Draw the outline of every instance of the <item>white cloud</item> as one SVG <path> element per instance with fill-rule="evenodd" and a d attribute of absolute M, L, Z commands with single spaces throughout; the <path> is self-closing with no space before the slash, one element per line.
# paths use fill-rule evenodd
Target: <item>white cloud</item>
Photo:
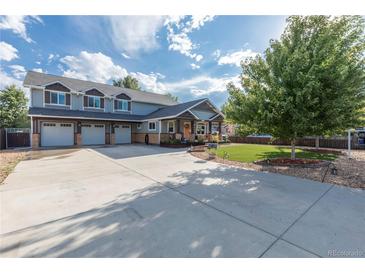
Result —
<path fill-rule="evenodd" d="M 14 84 L 21 87 L 22 86 L 22 82 L 19 80 L 12 77 L 5 72 L 0 68 L 0 89 L 2 89 L 13 84 Z"/>
<path fill-rule="evenodd" d="M 218 49 L 216 50 L 212 53 L 212 56 L 216 59 L 218 59 L 221 55 L 221 51 Z"/>
<path fill-rule="evenodd" d="M 34 62 L 38 65 L 40 65 L 42 63 L 39 61 Z"/>
<path fill-rule="evenodd" d="M 10 61 L 14 59 L 18 58 L 17 52 L 19 51 L 16 48 L 9 44 L 5 42 L 1 41 L 0 44 L 0 60 Z"/>
<path fill-rule="evenodd" d="M 22 79 L 24 78 L 26 74 L 26 70 L 23 66 L 19 65 L 10 65 L 9 68 L 11 69 L 12 73 L 13 76 L 18 79 Z"/>
<path fill-rule="evenodd" d="M 54 61 L 60 57 L 60 56 L 61 55 L 57 54 L 50 53 L 48 56 L 48 63 L 50 63 Z"/>
<path fill-rule="evenodd" d="M 195 60 L 198 62 L 202 60 L 203 58 L 203 56 L 199 54 L 197 56 L 196 54 Z"/>
<path fill-rule="evenodd" d="M 111 58 L 101 53 L 90 53 L 86 51 L 82 51 L 78 56 L 66 56 L 60 59 L 63 64 L 67 66 L 67 69 L 65 70 L 61 67 L 63 71 L 63 75 L 68 77 L 72 77 L 84 80 L 89 80 L 98 82 L 105 83 L 112 79 L 123 77 L 127 76 L 127 70 L 118 65 L 114 64 Z"/>
<path fill-rule="evenodd" d="M 141 85 L 142 89 L 153 92 L 163 94 L 167 92 L 167 90 L 165 86 L 160 80 L 165 78 L 165 76 L 161 74 L 157 73 L 143 74 L 145 73 L 137 72 L 132 72 L 131 75 L 137 79 Z"/>
<path fill-rule="evenodd" d="M 215 16 L 207 15 L 193 15 L 191 21 L 188 22 L 186 27 L 186 31 L 190 32 L 196 29 L 199 29 L 204 26 L 205 23 L 208 22 L 213 21 L 214 17 Z"/>
<path fill-rule="evenodd" d="M 131 57 L 125 53 L 121 53 L 122 57 L 124 57 L 126 59 L 131 59 Z"/>
<path fill-rule="evenodd" d="M 176 34 L 173 33 L 169 34 L 169 41 L 170 45 L 169 46 L 169 50 L 177 51 L 186 56 L 191 58 L 195 58 L 197 54 L 193 54 L 192 51 L 195 47 L 190 39 L 186 33 L 182 33 Z"/>
<path fill-rule="evenodd" d="M 193 70 L 201 68 L 200 67 L 200 66 L 194 63 L 191 63 L 191 67 Z"/>
<path fill-rule="evenodd" d="M 111 26 L 111 36 L 113 44 L 119 49 L 125 51 L 129 55 L 135 55 L 139 52 L 148 52 L 157 48 L 159 45 L 157 41 L 157 34 L 163 26 L 164 21 L 164 17 L 160 16 L 111 16 L 107 19 Z"/>
<path fill-rule="evenodd" d="M 197 44 L 193 43 L 189 36 L 192 31 L 200 29 L 205 23 L 213 20 L 215 16 L 207 16 L 191 16 L 189 20 L 184 23 L 183 21 L 186 17 L 179 16 L 175 17 L 168 17 L 165 21 L 165 25 L 168 32 L 167 39 L 169 43 L 169 50 L 177 51 L 186 56 L 196 60 L 198 62 L 204 57 L 199 54 L 193 52 L 198 46 Z"/>
<path fill-rule="evenodd" d="M 27 32 L 26 24 L 34 23 L 43 23 L 42 19 L 38 16 L 25 16 L 13 15 L 11 16 L 1 16 L 0 21 L 0 29 L 9 30 L 16 34 L 22 38 L 29 43 L 34 42 L 28 35 Z"/>
<path fill-rule="evenodd" d="M 159 73 L 152 72 L 148 74 L 140 72 L 130 72 L 129 74 L 137 79 L 144 90 L 162 94 L 169 92 L 184 95 L 189 94 L 194 97 L 205 96 L 212 94 L 226 92 L 226 87 L 227 83 L 233 81 L 237 86 L 239 83 L 239 76 L 234 76 L 212 77 L 203 75 L 180 81 L 166 81 L 165 76 Z M 113 63 L 111 58 L 101 53 L 91 53 L 83 51 L 77 56 L 66 56 L 60 59 L 61 63 L 58 67 L 63 71 L 64 76 L 105 83 L 113 79 L 128 76 L 128 71 L 120 66 Z"/>
<path fill-rule="evenodd" d="M 239 84 L 239 76 L 214 77 L 207 76 L 203 76 L 199 76 L 186 80 L 179 81 L 171 83 L 165 83 L 166 90 L 169 90 L 177 92 L 184 92 L 188 91 L 195 97 L 202 96 L 206 96 L 213 93 L 222 93 L 227 91 L 226 86 L 230 81 L 237 85 Z"/>
<path fill-rule="evenodd" d="M 43 72 L 42 68 L 33 68 L 33 71 L 41 73 L 43 73 Z"/>
<path fill-rule="evenodd" d="M 239 67 L 242 60 L 245 60 L 246 58 L 250 58 L 254 57 L 260 53 L 254 52 L 250 49 L 246 49 L 248 50 L 242 50 L 225 55 L 220 57 L 218 61 L 218 65 L 223 65 L 227 64 L 231 65 L 235 65 Z"/>
<path fill-rule="evenodd" d="M 207 96 L 214 93 L 223 93 L 227 91 L 226 86 L 229 82 L 233 82 L 235 85 L 239 85 L 239 76 L 212 77 L 208 76 L 200 76 L 194 77 L 190 79 L 180 81 L 170 82 L 162 81 L 163 78 L 159 77 L 156 73 L 145 74 L 140 72 L 133 73 L 132 71 L 131 75 L 137 79 L 141 85 L 144 90 L 162 94 L 169 92 L 175 94 L 189 94 L 194 97 Z"/>

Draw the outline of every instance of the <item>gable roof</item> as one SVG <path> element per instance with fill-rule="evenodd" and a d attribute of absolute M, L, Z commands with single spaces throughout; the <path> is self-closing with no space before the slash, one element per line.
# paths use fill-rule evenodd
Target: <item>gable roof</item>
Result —
<path fill-rule="evenodd" d="M 164 105 L 169 106 L 178 104 L 168 96 L 151 92 L 142 91 L 134 90 L 126 88 L 116 87 L 111 85 L 82 80 L 60 76 L 59 76 L 31 71 L 28 71 L 23 83 L 25 87 L 26 86 L 36 86 L 43 87 L 51 83 L 57 82 L 62 84 L 76 92 L 83 92 L 90 89 L 94 88 L 99 90 L 108 96 L 115 96 L 121 93 L 124 93 L 130 97 L 132 101 L 148 103 Z"/>
<path fill-rule="evenodd" d="M 172 118 L 178 116 L 178 115 L 183 113 L 193 107 L 209 99 L 205 98 L 196 100 L 183 103 L 172 106 L 165 107 L 157 110 L 153 112 L 148 115 L 148 119 L 167 118 L 171 117 Z"/>

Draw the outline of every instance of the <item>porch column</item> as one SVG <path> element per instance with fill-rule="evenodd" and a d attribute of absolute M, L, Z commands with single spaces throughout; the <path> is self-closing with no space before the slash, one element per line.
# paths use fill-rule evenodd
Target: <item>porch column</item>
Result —
<path fill-rule="evenodd" d="M 181 133 L 180 124 L 180 119 L 177 119 L 176 122 L 176 133 Z"/>
<path fill-rule="evenodd" d="M 195 134 L 195 131 L 194 120 L 191 120 L 191 134 Z"/>
<path fill-rule="evenodd" d="M 209 122 L 208 126 L 209 124 L 208 130 L 208 134 L 211 134 L 212 132 L 212 123 L 210 120 Z"/>

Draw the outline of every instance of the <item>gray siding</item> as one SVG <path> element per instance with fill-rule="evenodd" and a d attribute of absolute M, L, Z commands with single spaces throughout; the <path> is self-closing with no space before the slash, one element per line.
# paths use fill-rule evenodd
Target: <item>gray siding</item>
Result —
<path fill-rule="evenodd" d="M 146 103 L 134 102 L 132 100 L 131 110 L 132 114 L 144 115 L 149 114 L 154 111 L 155 111 L 160 108 L 164 107 L 163 105 L 151 104 Z"/>
<path fill-rule="evenodd" d="M 155 123 L 156 121 L 156 130 L 154 131 L 149 131 L 148 128 L 148 122 L 145 122 L 141 123 L 141 129 L 139 129 L 137 128 L 137 124 L 133 124 L 132 129 L 133 132 L 136 133 L 159 133 L 159 121 L 156 120 Z M 152 123 L 152 120 L 151 121 Z"/>
<path fill-rule="evenodd" d="M 82 110 L 83 104 L 83 97 L 80 95 L 72 94 L 71 97 L 71 108 L 74 110 Z"/>
<path fill-rule="evenodd" d="M 204 110 L 193 109 L 192 111 L 191 109 L 191 112 L 202 120 L 208 120 L 213 116 L 217 114 L 216 112 Z"/>
<path fill-rule="evenodd" d="M 167 127 L 168 121 L 175 121 L 175 133 L 183 133 L 184 129 L 184 122 L 190 122 L 190 120 L 180 119 L 180 125 L 178 129 L 178 127 L 177 120 L 165 120 L 161 121 L 161 133 L 168 133 L 167 130 L 168 130 Z"/>
<path fill-rule="evenodd" d="M 111 99 L 105 98 L 104 102 L 105 112 L 113 112 L 113 100 Z"/>
<path fill-rule="evenodd" d="M 31 107 L 43 107 L 43 90 L 39 89 L 30 88 L 31 96 Z"/>

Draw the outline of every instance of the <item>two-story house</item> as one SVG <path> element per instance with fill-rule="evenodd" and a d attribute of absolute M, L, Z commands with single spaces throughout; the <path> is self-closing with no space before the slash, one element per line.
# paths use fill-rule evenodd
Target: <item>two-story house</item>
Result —
<path fill-rule="evenodd" d="M 32 135 L 31 142 L 33 148 L 55 146 L 70 146 L 116 144 L 125 144 L 134 142 L 156 144 L 166 141 L 170 138 L 193 140 L 200 138 L 208 141 L 213 132 L 221 133 L 221 124 L 223 120 L 223 114 L 207 98 L 181 103 L 176 102 L 166 95 L 117 87 L 110 85 L 29 71 L 24 80 L 24 86 L 30 89 L 30 102 L 29 115 L 31 119 L 31 129 Z"/>

